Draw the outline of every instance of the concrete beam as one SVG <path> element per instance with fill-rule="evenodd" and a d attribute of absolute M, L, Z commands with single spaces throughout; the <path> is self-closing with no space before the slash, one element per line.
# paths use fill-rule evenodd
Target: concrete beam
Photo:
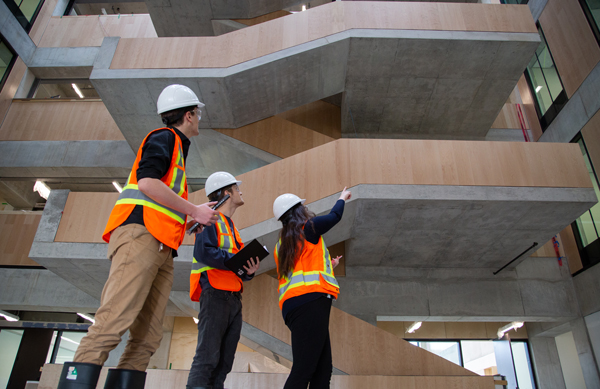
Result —
<path fill-rule="evenodd" d="M 31 210 L 35 205 L 38 202 L 43 200 L 38 193 L 33 191 L 33 181 L 10 181 L 2 180 L 0 183 L 0 197 L 2 198 L 15 209 L 27 209 Z"/>
<path fill-rule="evenodd" d="M 596 312 L 600 311 L 600 281 L 600 264 L 598 264 L 573 277 L 573 279 L 579 304 L 583 316 L 586 316 Z"/>
<path fill-rule="evenodd" d="M 36 48 L 35 44 L 28 35 L 4 2 L 0 2 L 0 33 L 5 41 L 14 49 L 19 57 L 20 57 L 27 65 Z"/>
<path fill-rule="evenodd" d="M 555 142 L 566 143 L 571 141 L 600 109 L 600 94 L 597 93 L 600 88 L 600 63 L 598 63 L 586 78 L 557 116 L 538 140 L 544 142 Z"/>
<path fill-rule="evenodd" d="M 201 128 L 237 128 L 315 101 L 344 92 L 342 111 L 342 136 L 353 137 L 464 139 L 484 139 L 539 43 L 538 33 L 517 33 L 352 29 L 224 68 L 170 69 L 114 69 L 95 67 L 90 78 L 125 137 L 135 150 L 149 129 L 159 124 L 155 112 L 155 101 L 163 88 L 174 81 L 191 87 L 206 105 L 204 117 L 200 123 Z M 109 63 L 113 53 L 108 51 L 104 62 Z"/>
<path fill-rule="evenodd" d="M 60 178 L 73 177 L 124 178 L 128 176 L 132 165 L 135 159 L 135 155 L 127 142 L 123 141 L 1 141 L 0 145 L 0 176 L 4 178 Z"/>
<path fill-rule="evenodd" d="M 95 60 L 100 50 L 100 47 L 57 47 L 55 48 L 37 48 L 34 52 L 28 64 L 28 68 L 40 79 L 66 79 L 80 78 L 87 79 L 91 74 Z"/>

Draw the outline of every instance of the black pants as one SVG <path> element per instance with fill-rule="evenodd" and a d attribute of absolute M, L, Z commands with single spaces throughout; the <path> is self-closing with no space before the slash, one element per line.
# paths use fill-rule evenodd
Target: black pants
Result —
<path fill-rule="evenodd" d="M 329 388 L 332 371 L 332 358 L 329 331 L 329 322 L 332 300 L 326 297 L 322 297 L 302 305 L 288 313 L 286 324 L 291 330 L 293 365 L 289 376 L 283 389 L 305 389 L 310 385 L 311 389 Z"/>
<path fill-rule="evenodd" d="M 201 292 L 198 328 L 198 340 L 197 347 L 190 371 L 187 386 L 205 386 L 217 389 L 222 389 L 227 375 L 231 370 L 242 327 L 242 305 L 240 299 L 229 292 L 210 288 Z"/>

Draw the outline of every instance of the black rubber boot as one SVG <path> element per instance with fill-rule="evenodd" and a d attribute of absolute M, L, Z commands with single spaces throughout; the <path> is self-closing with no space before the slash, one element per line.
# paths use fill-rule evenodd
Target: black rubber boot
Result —
<path fill-rule="evenodd" d="M 143 389 L 145 385 L 146 372 L 142 371 L 125 369 L 109 369 L 107 377 L 105 383 L 104 389 Z"/>
<path fill-rule="evenodd" d="M 88 363 L 66 362 L 63 367 L 59 382 L 57 389 L 95 389 L 102 367 L 103 366 Z"/>

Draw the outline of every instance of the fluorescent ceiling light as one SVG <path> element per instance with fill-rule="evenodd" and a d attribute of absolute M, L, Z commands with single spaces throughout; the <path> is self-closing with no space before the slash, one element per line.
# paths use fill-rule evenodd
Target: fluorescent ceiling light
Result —
<path fill-rule="evenodd" d="M 539 94 L 539 91 L 544 87 L 540 85 L 538 86 L 537 86 L 535 90 L 537 94 L 538 92 Z"/>
<path fill-rule="evenodd" d="M 302 11 L 306 11 L 306 5 L 302 5 Z"/>
<path fill-rule="evenodd" d="M 497 336 L 498 334 L 498 339 L 501 339 L 504 335 L 507 332 L 513 329 L 516 330 L 519 328 L 523 327 L 524 323 L 525 322 L 514 321 L 498 329 Z"/>
<path fill-rule="evenodd" d="M 73 340 L 65 337 L 63 336 L 61 336 L 61 340 L 63 340 L 73 343 L 77 345 L 81 344 L 80 343 Z"/>
<path fill-rule="evenodd" d="M 38 192 L 41 197 L 47 200 L 50 194 L 50 189 L 44 182 L 40 181 L 36 181 L 33 190 L 34 191 Z"/>
<path fill-rule="evenodd" d="M 79 97 L 83 99 L 84 97 L 84 96 L 80 90 L 77 86 L 76 84 L 72 83 L 72 86 L 75 91 Z"/>
<path fill-rule="evenodd" d="M 95 323 L 95 319 L 92 317 L 86 314 L 82 313 L 77 313 L 77 315 L 93 323 Z"/>
<path fill-rule="evenodd" d="M 199 319 L 195 317 L 194 317 L 193 318 L 194 321 L 197 325 L 199 321 Z"/>
<path fill-rule="evenodd" d="M 122 191 L 122 187 L 115 181 L 112 182 L 113 185 L 120 194 Z"/>
<path fill-rule="evenodd" d="M 19 321 L 19 317 L 15 315 L 9 313 L 2 310 L 0 310 L 0 316 L 4 317 L 7 321 L 16 322 L 14 321 Z"/>
<path fill-rule="evenodd" d="M 421 327 L 422 323 L 422 322 L 418 321 L 420 322 L 415 322 L 409 326 L 409 328 L 405 331 L 408 333 L 413 333 Z"/>

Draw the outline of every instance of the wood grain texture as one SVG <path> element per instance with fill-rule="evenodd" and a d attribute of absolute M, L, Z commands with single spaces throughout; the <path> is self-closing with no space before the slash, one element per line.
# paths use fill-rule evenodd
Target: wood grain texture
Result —
<path fill-rule="evenodd" d="M 572 275 L 583 268 L 583 266 L 573 231 L 571 226 L 567 226 L 564 230 L 560 232 L 560 236 L 562 244 L 569 266 L 569 269 Z"/>
<path fill-rule="evenodd" d="M 600 168 L 600 111 L 598 111 L 586 124 L 582 129 L 581 132 L 583 138 L 591 161 L 593 166 Z"/>
<path fill-rule="evenodd" d="M 334 138 L 330 137 L 283 119 L 277 116 L 268 118 L 236 129 L 215 129 L 216 131 L 275 155 L 282 158 L 288 157 L 335 140 Z"/>
<path fill-rule="evenodd" d="M 476 374 L 418 347 L 414 346 L 398 337 L 333 307 L 331 312 L 330 323 L 330 334 L 334 367 L 352 375 L 390 375 L 413 376 L 472 376 Z M 290 345 L 290 333 L 283 320 L 278 305 L 278 281 L 267 275 L 262 275 L 249 282 L 245 283 L 243 313 L 244 320 L 251 325 Z"/>
<path fill-rule="evenodd" d="M 418 140 L 404 140 L 340 139 L 238 176 L 239 180 L 243 181 L 242 188 L 246 205 L 238 209 L 233 217 L 237 228 L 241 229 L 272 218 L 272 204 L 276 197 L 283 193 L 294 193 L 307 200 L 307 204 L 340 192 L 345 186 L 352 187 L 361 184 L 430 185 L 528 187 L 591 188 L 591 183 L 578 144 L 545 143 Z M 92 194 L 70 193 L 68 200 L 77 201 L 77 206 L 68 214 L 65 210 L 56 241 L 75 242 L 100 242 L 100 235 L 90 235 L 84 226 L 88 217 L 105 223 L 116 199 L 116 194 Z M 74 198 L 87 196 L 106 196 L 114 199 L 87 203 Z M 204 190 L 190 194 L 190 201 L 199 204 L 207 201 Z M 94 209 L 86 209 L 88 204 L 95 204 Z M 70 227 L 63 227 L 63 223 L 68 223 Z"/>
<path fill-rule="evenodd" d="M 277 115 L 276 116 L 325 135 L 335 139 L 341 138 L 341 108 L 337 106 L 321 100 L 313 102 Z"/>
<path fill-rule="evenodd" d="M 571 98 L 575 92 L 600 60 L 600 50 L 578 0 L 549 0 L 539 19 L 541 25 L 557 69 L 568 97 Z"/>
<path fill-rule="evenodd" d="M 58 242 L 90 242 L 103 243 L 102 235 L 112 209 L 118 198 L 119 193 L 99 193 L 77 192 L 71 192 L 68 197 L 55 239 Z M 78 236 L 78 240 L 73 240 L 73 236 Z M 92 223 L 88 222 L 91 220 L 95 221 Z"/>
<path fill-rule="evenodd" d="M 282 10 L 277 11 L 273 12 L 253 18 L 247 19 L 231 19 L 234 21 L 243 24 L 247 26 L 251 26 L 263 23 L 272 20 L 285 16 L 292 14 L 288 11 Z"/>
<path fill-rule="evenodd" d="M 518 109 L 516 104 L 506 103 L 498 115 L 493 124 L 491 128 L 496 129 L 521 129 L 521 127 L 518 115 Z"/>
<path fill-rule="evenodd" d="M 25 64 L 19 56 L 16 61 L 10 73 L 7 78 L 5 83 L 0 93 L 0 120 L 3 121 L 8 113 L 20 83 L 27 69 Z"/>
<path fill-rule="evenodd" d="M 156 38 L 157 35 L 151 20 L 149 14 L 135 14 L 131 15 L 105 15 L 52 17 L 49 21 L 38 46 L 41 47 L 77 47 L 100 46 L 105 37 L 138 38 Z"/>
<path fill-rule="evenodd" d="M 494 389 L 494 382 L 492 377 L 471 376 L 467 377 L 444 376 L 434 377 L 384 376 L 348 376 L 334 375 L 331 379 L 331 389 L 417 389 Z M 225 382 L 225 387 L 229 388 L 258 389 L 279 389 L 283 387 L 288 376 L 287 374 L 260 373 L 229 373 Z M 145 387 L 147 389 L 162 389 L 181 388 L 185 386 L 189 375 L 188 370 L 176 370 L 148 369 Z M 45 364 L 43 369 L 42 375 L 40 379 L 38 389 L 53 389 L 57 387 L 63 366 L 62 364 Z M 100 375 L 97 388 L 103 388 L 109 367 L 104 367 Z"/>
<path fill-rule="evenodd" d="M 531 130 L 532 136 L 532 141 L 536 141 L 540 138 L 543 133 L 541 127 L 536 111 L 534 98 L 528 85 L 524 75 L 522 75 L 517 83 L 517 87 L 519 91 L 522 102 L 522 110 L 524 118 L 526 122 L 526 127 Z"/>
<path fill-rule="evenodd" d="M 58 2 L 58 0 L 48 0 L 43 2 L 44 3 L 29 33 L 29 35 L 34 43 L 38 45 L 50 20 Z"/>
<path fill-rule="evenodd" d="M 30 250 L 41 218 L 41 214 L 0 214 L 0 265 L 31 266 L 41 266 L 29 258 L 28 255 Z"/>
<path fill-rule="evenodd" d="M 525 6 L 478 4 L 393 2 L 381 2 L 375 7 L 367 2 L 333 2 L 325 5 L 215 37 L 196 37 L 120 39 L 110 69 L 219 68 L 227 67 L 350 29 L 384 29 L 506 32 L 537 32 L 529 8 Z M 157 52 L 163 53 L 159 58 L 155 57 Z"/>
<path fill-rule="evenodd" d="M 22 101 L 13 101 L 13 102 L 0 129 L 0 141 L 57 141 L 80 140 L 124 140 L 123 135 L 102 101 L 72 101 L 34 100 Z"/>

